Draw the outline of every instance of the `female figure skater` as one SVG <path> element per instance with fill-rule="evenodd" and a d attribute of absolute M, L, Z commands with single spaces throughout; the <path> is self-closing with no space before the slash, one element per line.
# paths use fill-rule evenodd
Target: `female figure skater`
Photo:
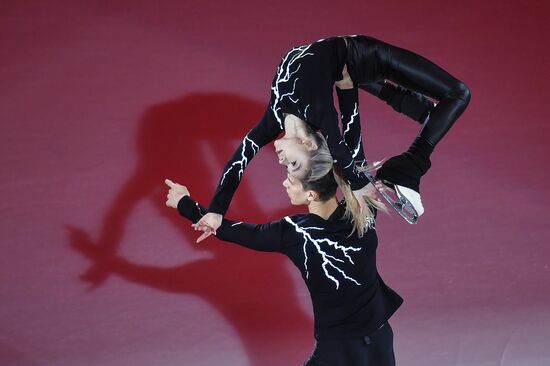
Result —
<path fill-rule="evenodd" d="M 380 98 L 388 101 L 398 110 L 396 105 L 405 106 L 402 112 L 421 121 L 429 114 L 419 134 L 407 151 L 386 161 L 377 172 L 377 178 L 403 189 L 416 204 L 420 215 L 423 211 L 419 194 L 420 177 L 431 167 L 430 156 L 434 148 L 465 109 L 471 97 L 467 87 L 444 70 L 421 56 L 406 50 L 367 36 L 347 36 L 325 39 L 311 44 L 293 48 L 282 58 L 272 83 L 270 103 L 262 119 L 245 137 L 224 170 L 206 215 L 198 223 L 197 228 L 206 232 L 197 241 L 213 233 L 219 226 L 247 165 L 261 147 L 273 140 L 284 130 L 286 135 L 276 147 L 280 163 L 287 166 L 289 173 L 303 180 L 311 175 L 310 162 L 317 150 L 311 131 L 305 134 L 296 126 L 305 125 L 321 132 L 327 141 L 331 153 L 362 208 L 366 205 L 361 198 L 366 194 L 368 178 L 358 170 L 356 165 L 363 165 L 364 155 L 362 149 L 356 89 L 344 90 L 337 89 L 342 117 L 342 134 L 338 126 L 338 117 L 332 101 L 334 84 L 343 88 L 358 87 L 376 94 Z M 384 81 L 389 81 L 437 100 L 437 104 L 431 111 L 431 105 L 428 101 Z"/>
<path fill-rule="evenodd" d="M 353 221 L 345 216 L 349 209 L 337 201 L 335 194 L 339 184 L 347 199 L 354 199 L 351 189 L 342 178 L 332 171 L 316 181 L 301 182 L 289 173 L 283 184 L 293 205 L 306 205 L 310 214 L 291 215 L 280 220 L 261 225 L 223 220 L 216 233 L 219 239 L 241 245 L 254 250 L 280 252 L 286 255 L 300 271 L 310 293 L 314 312 L 315 349 L 309 360 L 303 365 L 310 366 L 320 365 L 343 366 L 367 365 L 388 366 L 395 365 L 393 346 L 393 334 L 388 320 L 401 304 L 403 299 L 384 283 L 377 271 L 376 260 L 377 237 L 374 227 L 374 219 L 369 221 L 364 236 L 357 235 L 365 226 L 353 216 Z M 177 209 L 181 215 L 196 223 L 208 212 L 189 196 L 187 188 L 166 179 L 166 184 L 170 187 L 166 204 Z"/>

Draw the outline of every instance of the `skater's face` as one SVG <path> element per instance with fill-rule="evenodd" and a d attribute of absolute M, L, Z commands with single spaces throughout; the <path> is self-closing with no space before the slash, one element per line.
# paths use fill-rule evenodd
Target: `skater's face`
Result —
<path fill-rule="evenodd" d="M 278 158 L 279 164 L 286 166 L 288 173 L 299 179 L 304 179 L 309 167 L 311 154 L 313 148 L 309 141 L 305 141 L 297 137 L 283 137 L 283 138 L 276 140 L 274 144 Z"/>
<path fill-rule="evenodd" d="M 294 176 L 287 172 L 287 178 L 283 181 L 283 185 L 285 188 L 288 196 L 290 200 L 292 205 L 306 205 L 309 203 L 308 198 L 310 192 L 305 190 L 300 180 Z"/>

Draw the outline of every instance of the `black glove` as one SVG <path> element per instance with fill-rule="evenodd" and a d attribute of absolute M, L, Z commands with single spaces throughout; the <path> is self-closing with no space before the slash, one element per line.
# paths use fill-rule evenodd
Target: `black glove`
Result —
<path fill-rule="evenodd" d="M 433 150 L 433 146 L 420 136 L 415 139 L 415 140 L 409 149 L 401 155 L 395 156 L 386 161 L 377 171 L 377 178 L 387 181 L 391 183 L 406 187 L 420 193 L 419 187 L 421 175 L 422 177 L 432 165 L 429 158 Z"/>

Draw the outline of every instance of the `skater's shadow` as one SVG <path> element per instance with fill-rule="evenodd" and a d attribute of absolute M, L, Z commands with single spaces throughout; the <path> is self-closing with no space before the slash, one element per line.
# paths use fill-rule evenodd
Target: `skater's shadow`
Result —
<path fill-rule="evenodd" d="M 180 183 L 188 185 L 193 193 L 193 187 L 204 187 L 204 182 L 218 181 L 221 171 L 210 172 L 208 159 L 225 162 L 236 147 L 234 140 L 242 138 L 247 131 L 263 114 L 265 107 L 248 99 L 225 93 L 197 94 L 153 106 L 147 110 L 141 123 L 137 142 L 139 158 L 134 172 L 120 189 L 104 218 L 98 242 L 92 242 L 90 234 L 80 228 L 69 227 L 70 246 L 93 262 L 80 278 L 94 288 L 101 285 L 112 274 L 127 280 L 166 291 L 196 295 L 216 309 L 234 329 L 246 351 L 251 365 L 271 365 L 288 364 L 288 355 L 304 355 L 311 347 L 312 320 L 299 306 L 292 280 L 280 256 L 254 252 L 245 249 L 237 250 L 229 245 L 222 245 L 214 238 L 199 250 L 209 250 L 211 257 L 168 268 L 133 263 L 119 255 L 119 246 L 132 212 L 142 200 L 149 200 L 179 229 L 187 245 L 194 249 L 197 235 L 175 211 L 164 206 L 167 189 L 162 182 L 168 177 L 179 178 L 184 171 L 186 179 Z M 247 197 L 244 209 L 260 218 L 265 216 L 245 178 L 239 188 L 240 194 Z M 209 156 L 203 149 L 206 141 L 213 156 Z M 283 344 L 286 351 L 277 350 L 277 346 Z M 268 215 L 275 218 L 281 212 Z"/>

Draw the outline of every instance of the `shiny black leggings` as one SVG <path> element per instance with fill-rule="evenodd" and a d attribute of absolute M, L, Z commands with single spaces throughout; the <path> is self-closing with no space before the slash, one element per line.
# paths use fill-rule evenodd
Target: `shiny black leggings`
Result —
<path fill-rule="evenodd" d="M 393 332 L 389 323 L 385 323 L 382 327 L 369 336 L 353 339 L 327 340 L 317 340 L 313 353 L 304 366 L 395 366 L 395 360 L 393 346 Z"/>
<path fill-rule="evenodd" d="M 379 82 L 383 80 L 389 80 L 399 85 L 437 100 L 438 103 L 431 113 L 429 119 L 419 135 L 434 147 L 442 138 L 467 107 L 470 100 L 470 92 L 466 85 L 435 64 L 420 55 L 367 36 L 356 36 L 354 37 L 345 37 L 348 51 L 348 57 L 347 61 L 348 71 L 355 85 L 359 87 Z"/>

